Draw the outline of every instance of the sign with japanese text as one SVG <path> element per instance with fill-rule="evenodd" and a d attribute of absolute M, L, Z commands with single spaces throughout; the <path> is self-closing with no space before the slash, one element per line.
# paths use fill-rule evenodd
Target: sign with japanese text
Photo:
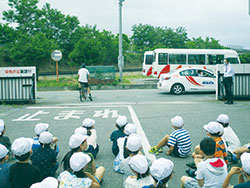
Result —
<path fill-rule="evenodd" d="M 0 77 L 22 77 L 31 76 L 36 73 L 36 67 L 0 67 Z"/>

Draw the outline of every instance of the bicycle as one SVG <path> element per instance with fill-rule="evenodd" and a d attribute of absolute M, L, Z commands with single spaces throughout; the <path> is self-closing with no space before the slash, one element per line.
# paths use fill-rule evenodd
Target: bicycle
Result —
<path fill-rule="evenodd" d="M 86 87 L 82 86 L 79 91 L 80 95 L 80 101 L 83 102 L 85 100 L 87 100 L 88 94 L 88 89 Z"/>

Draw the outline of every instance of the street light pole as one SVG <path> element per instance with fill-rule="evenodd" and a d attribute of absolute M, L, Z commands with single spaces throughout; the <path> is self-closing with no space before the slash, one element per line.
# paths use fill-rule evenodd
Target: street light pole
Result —
<path fill-rule="evenodd" d="M 120 81 L 120 83 L 123 79 L 122 71 L 124 63 L 123 61 L 124 61 L 123 55 L 122 44 L 122 4 L 124 0 L 119 0 L 119 50 L 118 65 L 119 69 Z"/>

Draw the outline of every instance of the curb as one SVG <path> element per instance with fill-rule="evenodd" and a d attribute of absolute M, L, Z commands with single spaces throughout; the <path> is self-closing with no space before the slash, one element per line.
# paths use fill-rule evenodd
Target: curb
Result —
<path fill-rule="evenodd" d="M 136 89 L 155 89 L 157 88 L 157 84 L 138 84 L 134 85 L 117 85 L 113 86 L 107 85 L 103 85 L 91 86 L 91 90 L 119 90 Z M 59 91 L 72 90 L 76 90 L 76 88 L 70 87 L 39 87 L 38 86 L 37 91 Z"/>

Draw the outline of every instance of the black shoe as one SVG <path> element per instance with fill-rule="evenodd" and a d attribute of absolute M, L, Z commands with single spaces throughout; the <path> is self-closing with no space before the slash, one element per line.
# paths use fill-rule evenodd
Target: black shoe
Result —
<path fill-rule="evenodd" d="M 232 102 L 228 102 L 228 104 L 233 104 L 233 100 Z"/>
<path fill-rule="evenodd" d="M 196 173 L 196 170 L 195 170 L 188 168 L 190 169 L 188 169 L 185 171 L 189 176 L 194 178 L 196 175 L 195 171 Z"/>
<path fill-rule="evenodd" d="M 92 96 L 89 96 L 90 101 L 93 101 Z"/>
<path fill-rule="evenodd" d="M 195 163 L 193 162 L 189 162 L 191 163 L 188 163 L 185 165 L 193 169 L 197 169 Z"/>

